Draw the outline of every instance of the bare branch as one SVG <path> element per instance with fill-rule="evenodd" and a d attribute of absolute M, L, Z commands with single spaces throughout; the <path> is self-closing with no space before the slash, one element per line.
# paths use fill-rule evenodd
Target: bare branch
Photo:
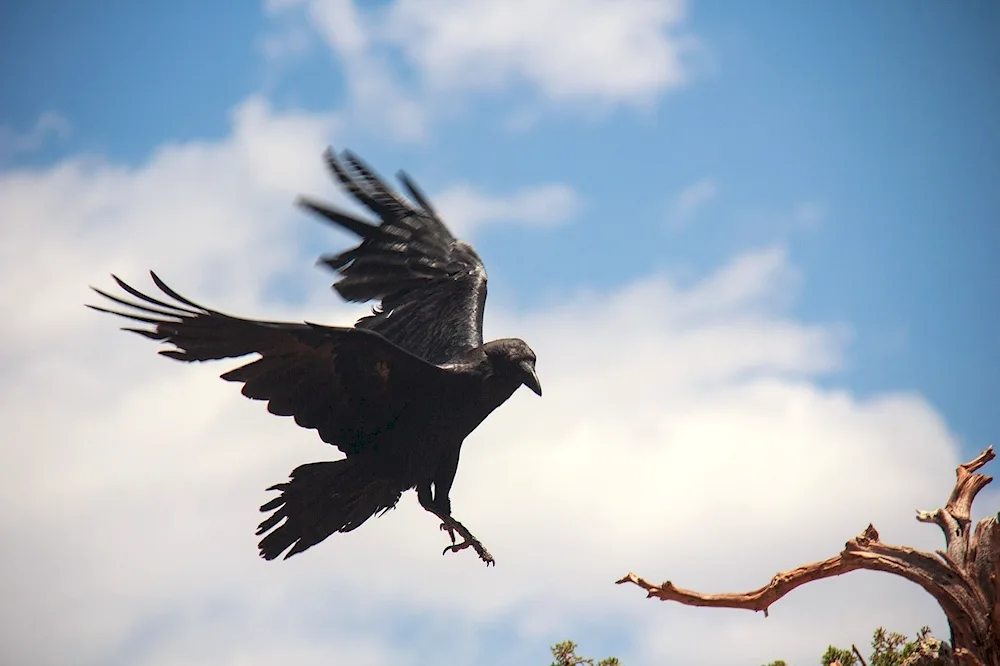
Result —
<path fill-rule="evenodd" d="M 991 476 L 974 473 L 996 457 L 993 448 L 989 446 L 975 459 L 958 467 L 956 471 L 957 481 L 944 510 L 953 516 L 957 521 L 968 523 L 972 504 L 979 491 L 993 480 Z"/>
<path fill-rule="evenodd" d="M 840 575 L 862 567 L 861 561 L 845 561 L 843 554 L 825 560 L 804 565 L 795 569 L 776 574 L 768 584 L 755 590 L 743 593 L 705 594 L 676 587 L 669 580 L 660 585 L 652 584 L 631 572 L 615 583 L 620 584 L 628 582 L 638 585 L 647 591 L 647 597 L 655 597 L 665 601 L 675 601 L 692 606 L 729 608 L 751 610 L 756 612 L 763 611 L 766 618 L 770 606 L 788 593 L 800 586 L 813 581 Z M 866 531 L 851 541 L 878 539 L 878 534 L 870 524 Z"/>
<path fill-rule="evenodd" d="M 969 474 L 977 471 L 995 458 L 994 446 L 990 445 L 973 460 L 959 466 L 961 470 Z"/>
<path fill-rule="evenodd" d="M 840 555 L 776 574 L 766 586 L 744 593 L 707 594 L 676 587 L 669 580 L 658 586 L 631 572 L 619 580 L 618 584 L 631 583 L 644 589 L 648 597 L 695 606 L 732 608 L 768 612 L 769 607 L 791 591 L 809 582 L 836 576 L 859 569 L 881 571 L 898 575 L 919 585 L 935 598 L 949 620 L 956 655 L 968 666 L 1000 666 L 1000 515 L 982 520 L 970 536 L 971 505 L 978 493 L 993 478 L 976 472 L 996 456 L 991 445 L 972 461 L 958 466 L 955 485 L 945 507 L 931 511 L 917 511 L 917 521 L 939 524 L 945 535 L 948 551 L 938 551 L 938 556 L 906 547 L 882 543 L 875 528 L 870 524 L 861 534 L 847 542 Z M 855 647 L 855 652 L 865 666 L 863 659 Z"/>
<path fill-rule="evenodd" d="M 861 666 L 868 666 L 864 658 L 856 646 L 856 645 L 852 644 L 852 650 L 858 658 L 860 662 Z"/>
<path fill-rule="evenodd" d="M 942 531 L 946 541 L 946 545 L 950 547 L 955 538 L 961 536 L 961 524 L 949 513 L 942 509 L 936 509 L 932 511 L 925 511 L 917 510 L 917 520 L 926 523 L 933 523 L 938 525 Z"/>

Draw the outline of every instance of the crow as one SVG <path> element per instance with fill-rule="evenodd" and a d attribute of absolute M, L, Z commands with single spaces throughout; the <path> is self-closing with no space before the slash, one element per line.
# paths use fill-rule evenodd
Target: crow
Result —
<path fill-rule="evenodd" d="M 198 304 L 177 293 L 151 271 L 152 281 L 163 295 L 155 298 L 111 275 L 131 300 L 91 287 L 99 294 L 129 311 L 87 306 L 150 326 L 124 329 L 173 346 L 158 353 L 185 363 L 257 355 L 255 359 L 220 376 L 225 380 L 241 383 L 245 397 L 266 401 L 269 413 L 292 417 L 300 427 L 317 430 L 321 439 L 347 455 L 338 460 L 307 463 L 292 470 L 289 480 L 267 488 L 281 493 L 259 508 L 269 515 L 258 528 L 260 556 L 268 560 L 298 554 L 337 532 L 353 531 L 373 516 L 395 507 L 404 491 L 415 488 L 420 505 L 440 519 L 452 542 L 442 554 L 472 547 L 487 565 L 496 564 L 485 546 L 452 515 L 449 493 L 456 475 L 463 440 L 523 384 L 541 397 L 535 352 L 521 339 L 511 338 L 483 342 L 482 327 L 488 280 L 483 263 L 471 245 L 453 236 L 416 184 L 401 170 L 398 175 L 410 198 L 400 196 L 355 155 L 346 150 L 340 158 L 329 148 L 323 157 L 344 190 L 379 218 L 378 225 L 303 196 L 296 203 L 362 238 L 356 247 L 319 261 L 340 274 L 332 288 L 351 302 L 380 301 L 352 327 L 261 321 L 232 316 Z"/>

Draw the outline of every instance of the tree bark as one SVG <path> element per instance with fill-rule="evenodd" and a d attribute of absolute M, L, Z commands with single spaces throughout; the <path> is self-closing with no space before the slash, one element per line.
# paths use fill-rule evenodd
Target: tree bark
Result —
<path fill-rule="evenodd" d="M 881 571 L 898 575 L 919 585 L 936 599 L 946 616 L 952 630 L 952 647 L 960 662 L 969 666 L 1000 666 L 1000 514 L 982 519 L 971 532 L 970 510 L 975 497 L 993 478 L 976 472 L 996 456 L 991 445 L 975 459 L 958 467 L 956 483 L 944 508 L 917 512 L 917 521 L 938 524 L 945 536 L 946 550 L 930 554 L 907 547 L 882 543 L 875 528 L 871 524 L 859 535 L 847 542 L 843 551 L 836 556 L 776 574 L 766 586 L 744 593 L 706 594 L 677 587 L 669 581 L 656 585 L 630 572 L 618 584 L 631 583 L 645 589 L 648 597 L 695 606 L 734 608 L 767 612 L 771 605 L 799 586 L 859 569 Z"/>

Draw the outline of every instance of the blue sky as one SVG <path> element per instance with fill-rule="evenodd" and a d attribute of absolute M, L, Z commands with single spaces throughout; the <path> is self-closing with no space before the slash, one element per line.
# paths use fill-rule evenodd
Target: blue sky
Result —
<path fill-rule="evenodd" d="M 385 144 L 369 131 L 347 142 L 390 175 L 399 165 L 429 182 L 438 171 L 504 186 L 525 178 L 559 178 L 585 192 L 586 207 L 577 225 L 522 241 L 500 233 L 488 236 L 491 265 L 505 268 L 505 280 L 492 290 L 520 303 L 532 300 L 540 283 L 552 297 L 576 287 L 620 284 L 647 271 L 680 264 L 702 273 L 742 246 L 784 241 L 807 277 L 797 307 L 804 318 L 847 321 L 856 331 L 848 370 L 827 380 L 864 393 L 888 389 L 916 389 L 941 408 L 970 451 L 991 439 L 993 422 L 987 396 L 1000 394 L 1000 370 L 988 360 L 1000 356 L 1000 323 L 984 308 L 1000 301 L 1000 282 L 991 249 L 1000 247 L 1000 159 L 1000 73 L 999 10 L 990 3 L 971 3 L 960 10 L 938 3 L 865 7 L 777 2 L 763 11 L 746 3 L 692 4 L 687 23 L 700 41 L 692 83 L 640 111 L 620 109 L 597 121 L 558 112 L 513 137 L 494 111 L 517 103 L 515 94 L 483 101 L 468 115 L 416 145 Z M 55 110 L 70 122 L 73 135 L 7 161 L 8 166 L 45 164 L 83 150 L 136 165 L 164 142 L 219 137 L 226 131 L 228 109 L 267 82 L 274 105 L 321 109 L 344 99 L 337 62 L 317 43 L 274 82 L 260 46 L 272 23 L 261 9 L 241 2 L 97 3 L 61 2 L 41 9 L 25 3 L 5 7 L 0 62 L 5 90 L 0 125 L 29 129 L 42 111 Z M 672 234 L 662 223 L 672 195 L 702 178 L 716 182 L 718 193 L 691 227 Z M 819 229 L 794 230 L 794 224 L 760 223 L 760 217 L 789 215 L 800 201 L 816 202 L 823 212 Z"/>
<path fill-rule="evenodd" d="M 656 312 L 665 298 L 694 293 L 742 257 L 751 256 L 749 275 L 781 274 L 762 288 L 762 301 L 705 316 L 736 327 L 750 320 L 824 333 L 840 341 L 820 344 L 831 360 L 760 361 L 726 375 L 741 389 L 744 373 L 808 387 L 824 397 L 847 395 L 863 411 L 886 396 L 913 396 L 945 425 L 952 455 L 968 458 L 996 439 L 993 399 L 1000 394 L 1000 326 L 989 305 L 1000 303 L 1000 186 L 1000 9 L 993 3 L 711 3 L 622 3 L 657 16 L 633 47 L 599 33 L 615 22 L 591 24 L 595 35 L 566 35 L 581 23 L 526 28 L 535 15 L 475 26 L 483 35 L 464 40 L 441 30 L 445 2 L 428 4 L 423 18 L 399 9 L 413 3 L 273 2 L 157 2 L 6 3 L 0 11 L 0 64 L 4 93 L 0 108 L 0 176 L 12 183 L 7 214 L 42 209 L 13 197 L 56 180 L 64 165 L 83 165 L 74 191 L 87 195 L 87 169 L 186 187 L 182 175 L 156 181 L 164 154 L 238 143 L 240 110 L 262 104 L 260 127 L 285 116 L 304 128 L 293 142 L 302 185 L 280 183 L 254 211 L 281 210 L 292 249 L 267 257 L 268 242 L 246 240 L 255 253 L 227 260 L 229 250 L 199 249 L 200 233 L 190 233 L 176 255 L 79 252 L 89 263 L 71 276 L 79 288 L 126 264 L 138 271 L 160 259 L 180 275 L 240 265 L 238 277 L 261 264 L 260 290 L 203 285 L 215 295 L 300 317 L 293 305 L 342 312 L 323 286 L 331 280 L 310 266 L 316 255 L 335 249 L 342 238 L 310 226 L 291 208 L 292 190 L 334 197 L 318 160 L 327 141 L 357 151 L 386 176 L 403 167 L 428 191 L 452 202 L 491 272 L 489 320 L 552 331 L 564 321 L 543 318 L 605 299 Z M 597 647 L 637 656 L 667 654 L 600 614 L 567 628 L 596 635 Z M 525 635 L 495 617 L 492 630 L 469 626 L 468 641 L 478 647 L 514 642 L 543 647 L 563 635 Z M 607 337 L 642 326 L 650 314 L 609 306 Z M 37 231 L 63 239 L 88 237 L 94 217 Z M 413 620 L 404 618 L 384 639 L 400 650 L 414 649 Z M 93 660 L 143 642 L 123 628 L 123 639 L 93 648 Z M 330 6 L 358 18 L 358 29 L 322 17 Z M 717 355 L 767 342 L 733 336 Z M 125 203 L 136 237 L 145 233 L 139 205 Z M 136 363 L 155 363 L 150 349 L 136 347 Z M 904 429 L 884 439 L 905 453 Z M 637 62 L 650 54 L 677 59 L 661 65 Z M 572 3 L 549 2 L 551 12 L 577 12 Z M 517 194 L 545 196 L 539 212 Z M 589 37 L 607 57 L 585 58 Z M 646 293 L 641 286 L 657 279 L 670 286 Z M 88 321 L 98 337 L 114 336 L 110 329 Z M 755 580 L 778 565 L 764 558 Z M 205 254 L 188 265 L 182 251 Z M 476 42 L 501 45 L 493 56 Z M 678 329 L 701 331 L 701 318 Z M 521 612 L 514 602 L 500 614 Z M 66 302 L 87 298 L 78 290 Z"/>

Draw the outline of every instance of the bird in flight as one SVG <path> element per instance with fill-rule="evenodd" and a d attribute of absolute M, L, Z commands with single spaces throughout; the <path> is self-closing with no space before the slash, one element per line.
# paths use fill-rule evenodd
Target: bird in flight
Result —
<path fill-rule="evenodd" d="M 463 440 L 522 385 L 541 395 L 534 351 L 520 338 L 499 339 L 484 343 L 482 330 L 488 278 L 483 264 L 471 245 L 454 237 L 417 186 L 403 171 L 397 174 L 410 198 L 400 196 L 354 154 L 345 151 L 339 158 L 329 149 L 324 157 L 341 187 L 380 219 L 377 224 L 303 197 L 297 203 L 361 238 L 358 246 L 320 261 L 340 274 L 333 287 L 346 301 L 379 300 L 372 313 L 349 327 L 261 321 L 236 317 L 202 306 L 178 294 L 154 273 L 149 274 L 162 295 L 151 296 L 112 276 L 125 295 L 93 289 L 126 311 L 89 306 L 148 326 L 124 329 L 173 346 L 158 353 L 186 363 L 254 355 L 258 357 L 220 377 L 241 384 L 245 397 L 266 401 L 269 413 L 293 417 L 299 426 L 317 430 L 321 439 L 347 455 L 340 460 L 306 463 L 293 470 L 288 481 L 270 487 L 281 493 L 260 507 L 271 514 L 258 527 L 260 556 L 268 560 L 300 553 L 335 533 L 353 531 L 374 515 L 395 507 L 403 492 L 415 487 L 420 505 L 440 519 L 452 542 L 443 553 L 471 547 L 488 566 L 495 560 L 479 540 L 452 515 L 449 493 L 456 475 Z"/>

